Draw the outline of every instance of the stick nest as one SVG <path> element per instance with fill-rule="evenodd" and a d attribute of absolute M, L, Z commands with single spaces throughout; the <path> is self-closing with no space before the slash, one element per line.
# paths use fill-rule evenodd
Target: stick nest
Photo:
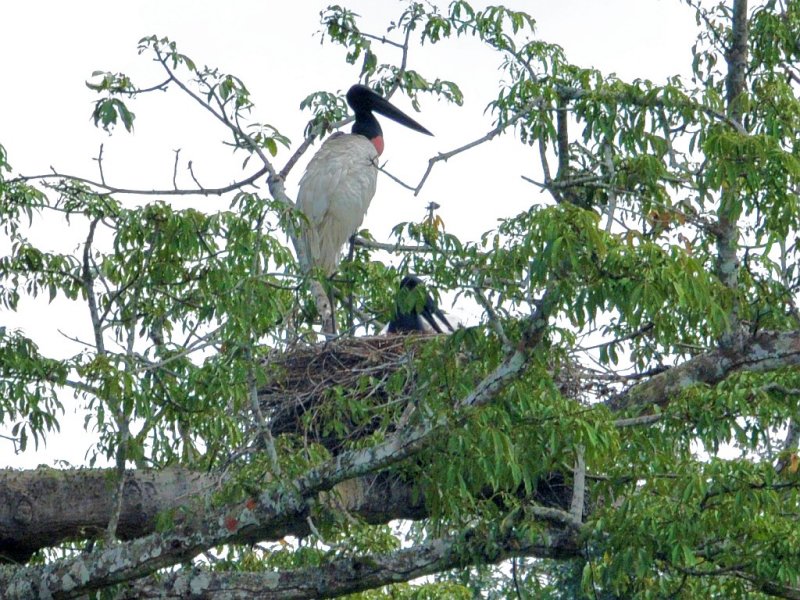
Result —
<path fill-rule="evenodd" d="M 427 335 L 353 337 L 311 346 L 301 346 L 289 352 L 271 354 L 264 363 L 268 383 L 260 389 L 259 400 L 262 412 L 274 436 L 299 433 L 308 441 L 320 443 L 335 453 L 345 442 L 362 438 L 381 428 L 391 429 L 406 407 L 414 378 L 413 358 L 420 345 L 435 336 Z M 387 391 L 387 386 L 391 386 L 391 395 Z"/>
<path fill-rule="evenodd" d="M 303 436 L 307 442 L 320 443 L 334 453 L 339 451 L 345 443 L 361 439 L 377 431 L 392 431 L 405 421 L 412 407 L 417 381 L 414 359 L 424 344 L 440 336 L 433 334 L 416 334 L 347 338 L 316 345 L 299 346 L 287 352 L 274 351 L 263 363 L 267 381 L 260 389 L 259 402 L 263 417 L 275 436 L 294 434 Z M 551 366 L 550 375 L 562 395 L 580 401 L 582 378 L 578 364 L 568 362 Z"/>

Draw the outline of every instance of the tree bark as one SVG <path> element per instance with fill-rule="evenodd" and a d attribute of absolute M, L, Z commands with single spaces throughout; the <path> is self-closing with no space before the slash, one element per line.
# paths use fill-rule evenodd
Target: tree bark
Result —
<path fill-rule="evenodd" d="M 156 579 L 152 577 L 130 584 L 119 600 L 145 598 L 183 598 L 223 600 L 248 600 L 254 598 L 265 600 L 298 600 L 318 598 L 323 592 L 327 598 L 376 588 L 393 583 L 402 582 L 450 569 L 478 564 L 495 564 L 516 556 L 534 556 L 565 559 L 580 556 L 581 546 L 574 532 L 554 530 L 543 533 L 534 540 L 512 531 L 500 536 L 478 534 L 471 530 L 456 538 L 444 538 L 384 555 L 369 557 L 349 557 L 338 559 L 317 567 L 277 572 L 248 573 L 234 572 L 217 573 L 205 571 L 171 574 Z"/>
<path fill-rule="evenodd" d="M 718 383 L 733 373 L 742 371 L 763 372 L 790 366 L 800 365 L 800 331 L 780 332 L 763 331 L 745 340 L 740 347 L 713 350 L 696 356 L 681 364 L 665 371 L 631 388 L 627 391 L 611 399 L 607 404 L 612 411 L 617 412 L 632 409 L 639 411 L 657 405 L 663 407 L 680 392 L 692 385 L 700 383 L 711 385 Z"/>
<path fill-rule="evenodd" d="M 70 539 L 94 539 L 102 536 L 112 512 L 115 481 L 113 469 L 91 469 L 61 470 L 41 468 L 29 471 L 0 470 L 0 562 L 25 562 L 37 550 L 58 544 Z M 132 539 L 154 531 L 157 515 L 189 504 L 213 484 L 209 477 L 180 468 L 173 468 L 162 471 L 135 471 L 126 473 L 118 532 L 121 539 Z"/>
<path fill-rule="evenodd" d="M 35 551 L 72 540 L 92 540 L 101 538 L 113 507 L 113 469 L 82 469 L 62 471 L 42 468 L 29 471 L 0 470 L 0 562 L 25 563 Z M 155 533 L 160 515 L 181 528 L 185 536 L 196 533 L 205 515 L 208 496 L 219 488 L 219 477 L 178 467 L 173 467 L 162 471 L 126 471 L 118 534 L 121 540 L 131 540 Z M 372 475 L 343 482 L 319 498 L 321 506 L 346 511 L 354 517 L 372 524 L 383 524 L 395 519 L 421 519 L 428 515 L 421 497 L 412 486 L 387 475 Z M 302 517 L 285 524 L 284 534 L 302 537 L 310 533 L 308 522 Z"/>

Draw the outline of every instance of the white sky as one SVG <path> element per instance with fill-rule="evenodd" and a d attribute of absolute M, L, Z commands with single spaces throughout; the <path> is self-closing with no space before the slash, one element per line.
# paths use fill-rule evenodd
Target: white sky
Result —
<path fill-rule="evenodd" d="M 0 3 L 0 64 L 3 68 L 0 101 L 0 143 L 5 146 L 16 174 L 47 173 L 51 166 L 60 172 L 97 178 L 96 156 L 103 143 L 106 180 L 116 186 L 171 188 L 174 150 L 181 148 L 183 181 L 189 186 L 185 165 L 191 159 L 200 182 L 212 188 L 241 177 L 241 155 L 235 157 L 220 143 L 227 133 L 196 105 L 176 93 L 148 95 L 128 104 L 137 117 L 133 136 L 120 129 L 111 137 L 93 126 L 90 117 L 96 95 L 83 84 L 94 70 L 122 71 L 143 87 L 162 81 L 158 67 L 136 51 L 138 39 L 147 35 L 167 36 L 198 64 L 209 64 L 242 78 L 256 103 L 253 120 L 270 123 L 299 145 L 309 114 L 299 110 L 299 102 L 312 91 L 346 89 L 357 80 L 358 69 L 345 64 L 341 48 L 319 42 L 319 12 L 333 2 L 248 0 L 139 0 L 127 3 L 104 0 L 14 0 Z M 561 45 L 570 61 L 627 79 L 648 78 L 658 83 L 675 74 L 688 75 L 696 29 L 692 10 L 679 0 L 519 0 L 504 2 L 508 7 L 527 11 L 538 21 L 538 38 Z M 532 149 L 521 148 L 512 136 L 506 136 L 437 166 L 419 197 L 415 197 L 385 177 L 379 179 L 378 190 L 364 224 L 381 240 L 397 222 L 420 219 L 428 202 L 436 201 L 449 231 L 468 240 L 493 227 L 498 217 L 513 215 L 539 199 L 538 190 L 520 180 L 522 174 L 539 179 L 537 157 Z M 389 171 L 409 182 L 418 182 L 430 156 L 459 147 L 491 130 L 492 115 L 482 113 L 487 103 L 496 96 L 500 56 L 472 41 L 459 40 L 412 50 L 408 65 L 428 77 L 455 80 L 466 95 L 462 109 L 426 99 L 417 115 L 406 99 L 395 95 L 394 102 L 435 134 L 435 138 L 420 135 L 382 118 Z M 76 348 L 56 333 L 57 327 L 80 336 L 88 323 L 73 322 L 60 304 L 28 303 L 20 314 L 0 313 L 0 325 L 21 328 L 52 355 L 75 353 Z M 82 415 L 69 406 L 63 433 L 44 450 L 13 456 L 11 444 L 0 439 L 0 466 L 29 467 L 61 458 L 80 465 L 90 440 L 82 428 Z M 363 16 L 362 30 L 382 35 L 385 24 L 399 16 L 403 3 L 386 0 L 337 0 Z M 55 248 L 74 248 L 85 234 L 60 227 L 46 231 L 40 241 Z M 174 201 L 179 206 L 204 204 L 210 210 L 227 209 L 227 200 L 196 198 Z M 292 197 L 311 151 L 286 183 Z M 376 47 L 379 59 L 388 60 L 396 49 Z M 291 152 L 282 150 L 275 162 L 281 167 Z M 488 3 L 474 1 L 476 9 Z"/>

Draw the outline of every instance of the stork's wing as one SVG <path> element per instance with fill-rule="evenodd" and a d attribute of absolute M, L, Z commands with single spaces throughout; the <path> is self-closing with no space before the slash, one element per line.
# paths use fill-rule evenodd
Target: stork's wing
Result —
<path fill-rule="evenodd" d="M 336 140 L 342 139 L 343 135 L 334 135 L 327 139 L 310 161 L 304 174 L 300 181 L 297 199 L 297 206 L 306 216 L 312 225 L 319 225 L 330 207 L 331 199 L 330 191 L 338 188 L 345 174 L 342 169 L 341 160 L 337 160 L 336 156 L 341 153 L 336 149 L 341 146 Z"/>
<path fill-rule="evenodd" d="M 341 247 L 360 226 L 376 189 L 377 171 L 375 163 L 377 152 L 373 145 L 367 138 L 357 135 L 335 135 L 328 138 L 310 162 L 300 182 L 297 205 L 309 219 L 309 229 L 304 233 L 310 259 L 330 275 L 335 271 Z"/>

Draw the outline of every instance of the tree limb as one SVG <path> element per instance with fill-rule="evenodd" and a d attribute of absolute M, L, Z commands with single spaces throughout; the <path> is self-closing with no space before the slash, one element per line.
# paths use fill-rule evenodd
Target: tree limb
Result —
<path fill-rule="evenodd" d="M 181 572 L 148 579 L 130 585 L 120 598 L 184 598 L 191 592 L 191 598 L 222 600 L 246 600 L 250 598 L 292 600 L 318 598 L 323 589 L 326 597 L 336 596 L 370 589 L 393 583 L 403 582 L 450 569 L 478 564 L 494 564 L 516 556 L 533 556 L 545 558 L 567 558 L 579 556 L 582 550 L 574 532 L 551 529 L 532 539 L 514 530 L 487 536 L 485 531 L 468 530 L 458 537 L 436 539 L 423 544 L 382 555 L 361 556 L 342 558 L 314 567 L 289 571 L 256 573 L 195 571 L 190 573 Z"/>
<path fill-rule="evenodd" d="M 25 563 L 35 551 L 76 539 L 89 540 L 100 538 L 112 512 L 113 469 L 89 469 L 55 470 L 41 468 L 27 471 L 0 470 L 0 562 Z M 190 534 L 199 526 L 208 507 L 203 500 L 221 484 L 219 476 L 178 467 L 171 467 L 163 470 L 134 470 L 125 472 L 122 505 L 117 531 L 118 539 L 132 540 L 155 532 L 159 515 L 167 521 L 181 526 L 186 534 Z M 330 492 L 319 497 L 319 506 L 347 513 L 368 523 L 383 524 L 395 519 L 420 519 L 429 515 L 420 495 L 412 485 L 383 474 L 349 480 L 337 486 Z M 308 527 L 302 519 L 287 524 L 286 534 L 302 537 L 308 534 Z M 0 573 L 0 582 L 9 581 Z"/>
<path fill-rule="evenodd" d="M 699 384 L 715 385 L 733 373 L 742 371 L 763 372 L 800 364 L 800 331 L 778 332 L 762 331 L 744 341 L 741 348 L 718 349 L 698 355 L 677 366 L 656 375 L 649 379 L 610 399 L 607 404 L 610 409 L 617 412 L 634 409 L 638 411 L 654 406 L 665 406 L 678 394 L 692 385 Z"/>
<path fill-rule="evenodd" d="M 742 210 L 739 186 L 731 184 L 722 189 L 717 214 L 717 222 L 714 230 L 717 240 L 716 272 L 720 280 L 733 294 L 733 303 L 729 316 L 729 329 L 720 339 L 720 344 L 725 347 L 731 347 L 737 340 L 739 325 L 739 311 L 737 290 L 739 283 L 739 261 L 738 257 L 739 241 L 739 233 L 738 220 Z M 732 44 L 726 55 L 728 70 L 725 83 L 726 87 L 726 104 L 729 118 L 736 123 L 743 123 L 743 107 L 740 99 L 745 90 L 746 80 L 748 32 L 747 13 L 747 0 L 734 0 L 733 6 Z"/>

